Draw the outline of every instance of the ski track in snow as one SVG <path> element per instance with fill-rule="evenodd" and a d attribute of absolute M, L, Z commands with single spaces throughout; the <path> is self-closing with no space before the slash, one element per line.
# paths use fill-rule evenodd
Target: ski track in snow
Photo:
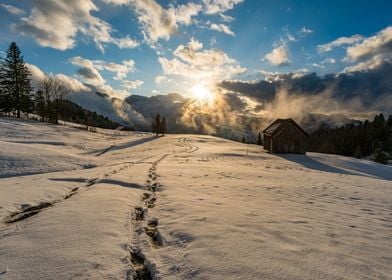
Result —
<path fill-rule="evenodd" d="M 109 131 L 102 134 L 31 122 L 0 119 L 0 197 L 0 279 L 275 279 L 391 279 L 392 271 L 392 198 L 391 167 L 344 157 L 311 153 L 307 156 L 266 154 L 256 145 L 246 145 L 208 136 L 186 135 L 171 135 L 164 137 L 132 134 L 113 137 Z"/>

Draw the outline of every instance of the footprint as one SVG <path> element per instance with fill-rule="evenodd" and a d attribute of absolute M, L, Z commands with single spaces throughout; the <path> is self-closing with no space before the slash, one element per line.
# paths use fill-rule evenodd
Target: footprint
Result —
<path fill-rule="evenodd" d="M 145 205 L 149 208 L 154 208 L 156 200 L 156 199 L 155 197 L 151 197 L 151 198 L 145 201 Z"/>
<path fill-rule="evenodd" d="M 148 266 L 147 266 L 145 257 L 141 254 L 140 250 L 130 250 L 130 258 L 133 269 L 128 271 L 126 276 L 126 280 L 132 280 L 130 279 L 139 280 L 148 280 L 153 279 L 151 272 Z"/>
<path fill-rule="evenodd" d="M 145 212 L 143 208 L 141 207 L 135 207 L 135 211 L 136 221 L 143 221 L 144 219 L 144 212 Z"/>
<path fill-rule="evenodd" d="M 145 233 L 149 236 L 152 243 L 155 247 L 162 247 L 163 245 L 163 240 L 161 235 L 158 229 L 158 219 L 154 218 L 153 218 L 149 220 L 148 225 L 148 226 L 144 228 Z"/>

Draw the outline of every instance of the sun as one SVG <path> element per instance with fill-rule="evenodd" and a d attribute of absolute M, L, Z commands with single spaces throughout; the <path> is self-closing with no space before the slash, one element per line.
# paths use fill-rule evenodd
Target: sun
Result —
<path fill-rule="evenodd" d="M 214 94 L 205 86 L 201 84 L 198 84 L 194 86 L 191 89 L 194 96 L 198 101 L 204 103 L 208 103 L 212 102 L 214 98 Z"/>

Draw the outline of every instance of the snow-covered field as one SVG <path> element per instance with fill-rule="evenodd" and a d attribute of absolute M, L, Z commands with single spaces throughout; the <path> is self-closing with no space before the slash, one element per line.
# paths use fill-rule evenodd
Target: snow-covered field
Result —
<path fill-rule="evenodd" d="M 392 279 L 392 167 L 345 157 L 312 153 L 305 155 L 270 155 L 255 145 L 246 145 L 208 136 L 188 135 L 173 135 L 157 138 L 147 134 L 111 135 L 107 133 L 93 133 L 66 127 L 0 118 L 0 279 L 134 279 L 149 279 L 149 274 L 154 279 Z"/>

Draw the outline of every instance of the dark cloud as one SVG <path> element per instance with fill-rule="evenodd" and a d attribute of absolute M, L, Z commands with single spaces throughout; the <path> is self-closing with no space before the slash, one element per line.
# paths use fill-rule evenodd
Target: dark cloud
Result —
<path fill-rule="evenodd" d="M 389 106 L 390 110 L 385 113 L 391 113 L 392 109 L 392 104 L 375 104 L 381 97 L 385 97 L 392 94 L 392 79 L 389 77 L 392 72 L 392 64 L 385 62 L 376 68 L 363 71 L 335 74 L 331 74 L 323 76 L 319 76 L 315 73 L 311 73 L 298 75 L 296 73 L 278 74 L 266 81 L 252 82 L 235 80 L 233 81 L 227 80 L 220 83 L 219 86 L 231 92 L 236 92 L 261 102 L 268 102 L 274 100 L 279 92 L 283 89 L 287 91 L 288 95 L 305 96 L 313 96 L 322 95 L 329 91 L 328 97 L 336 101 L 349 101 L 354 99 L 360 102 L 363 106 L 363 110 L 370 109 L 377 110 L 379 105 L 383 105 L 378 109 L 384 109 Z M 347 108 L 348 114 L 351 108 Z M 385 101 L 389 102 L 389 98 Z"/>
<path fill-rule="evenodd" d="M 77 73 L 81 76 L 87 79 L 100 79 L 100 78 L 95 71 L 94 72 L 92 68 L 85 67 L 84 67 L 77 69 Z"/>
<path fill-rule="evenodd" d="M 240 93 L 244 95 L 249 97 L 254 98 L 261 100 L 270 100 L 274 98 L 275 94 L 278 89 L 276 84 L 265 81 L 253 82 L 249 82 L 238 80 L 226 80 L 221 82 L 218 86 L 227 90 L 234 92 Z"/>

